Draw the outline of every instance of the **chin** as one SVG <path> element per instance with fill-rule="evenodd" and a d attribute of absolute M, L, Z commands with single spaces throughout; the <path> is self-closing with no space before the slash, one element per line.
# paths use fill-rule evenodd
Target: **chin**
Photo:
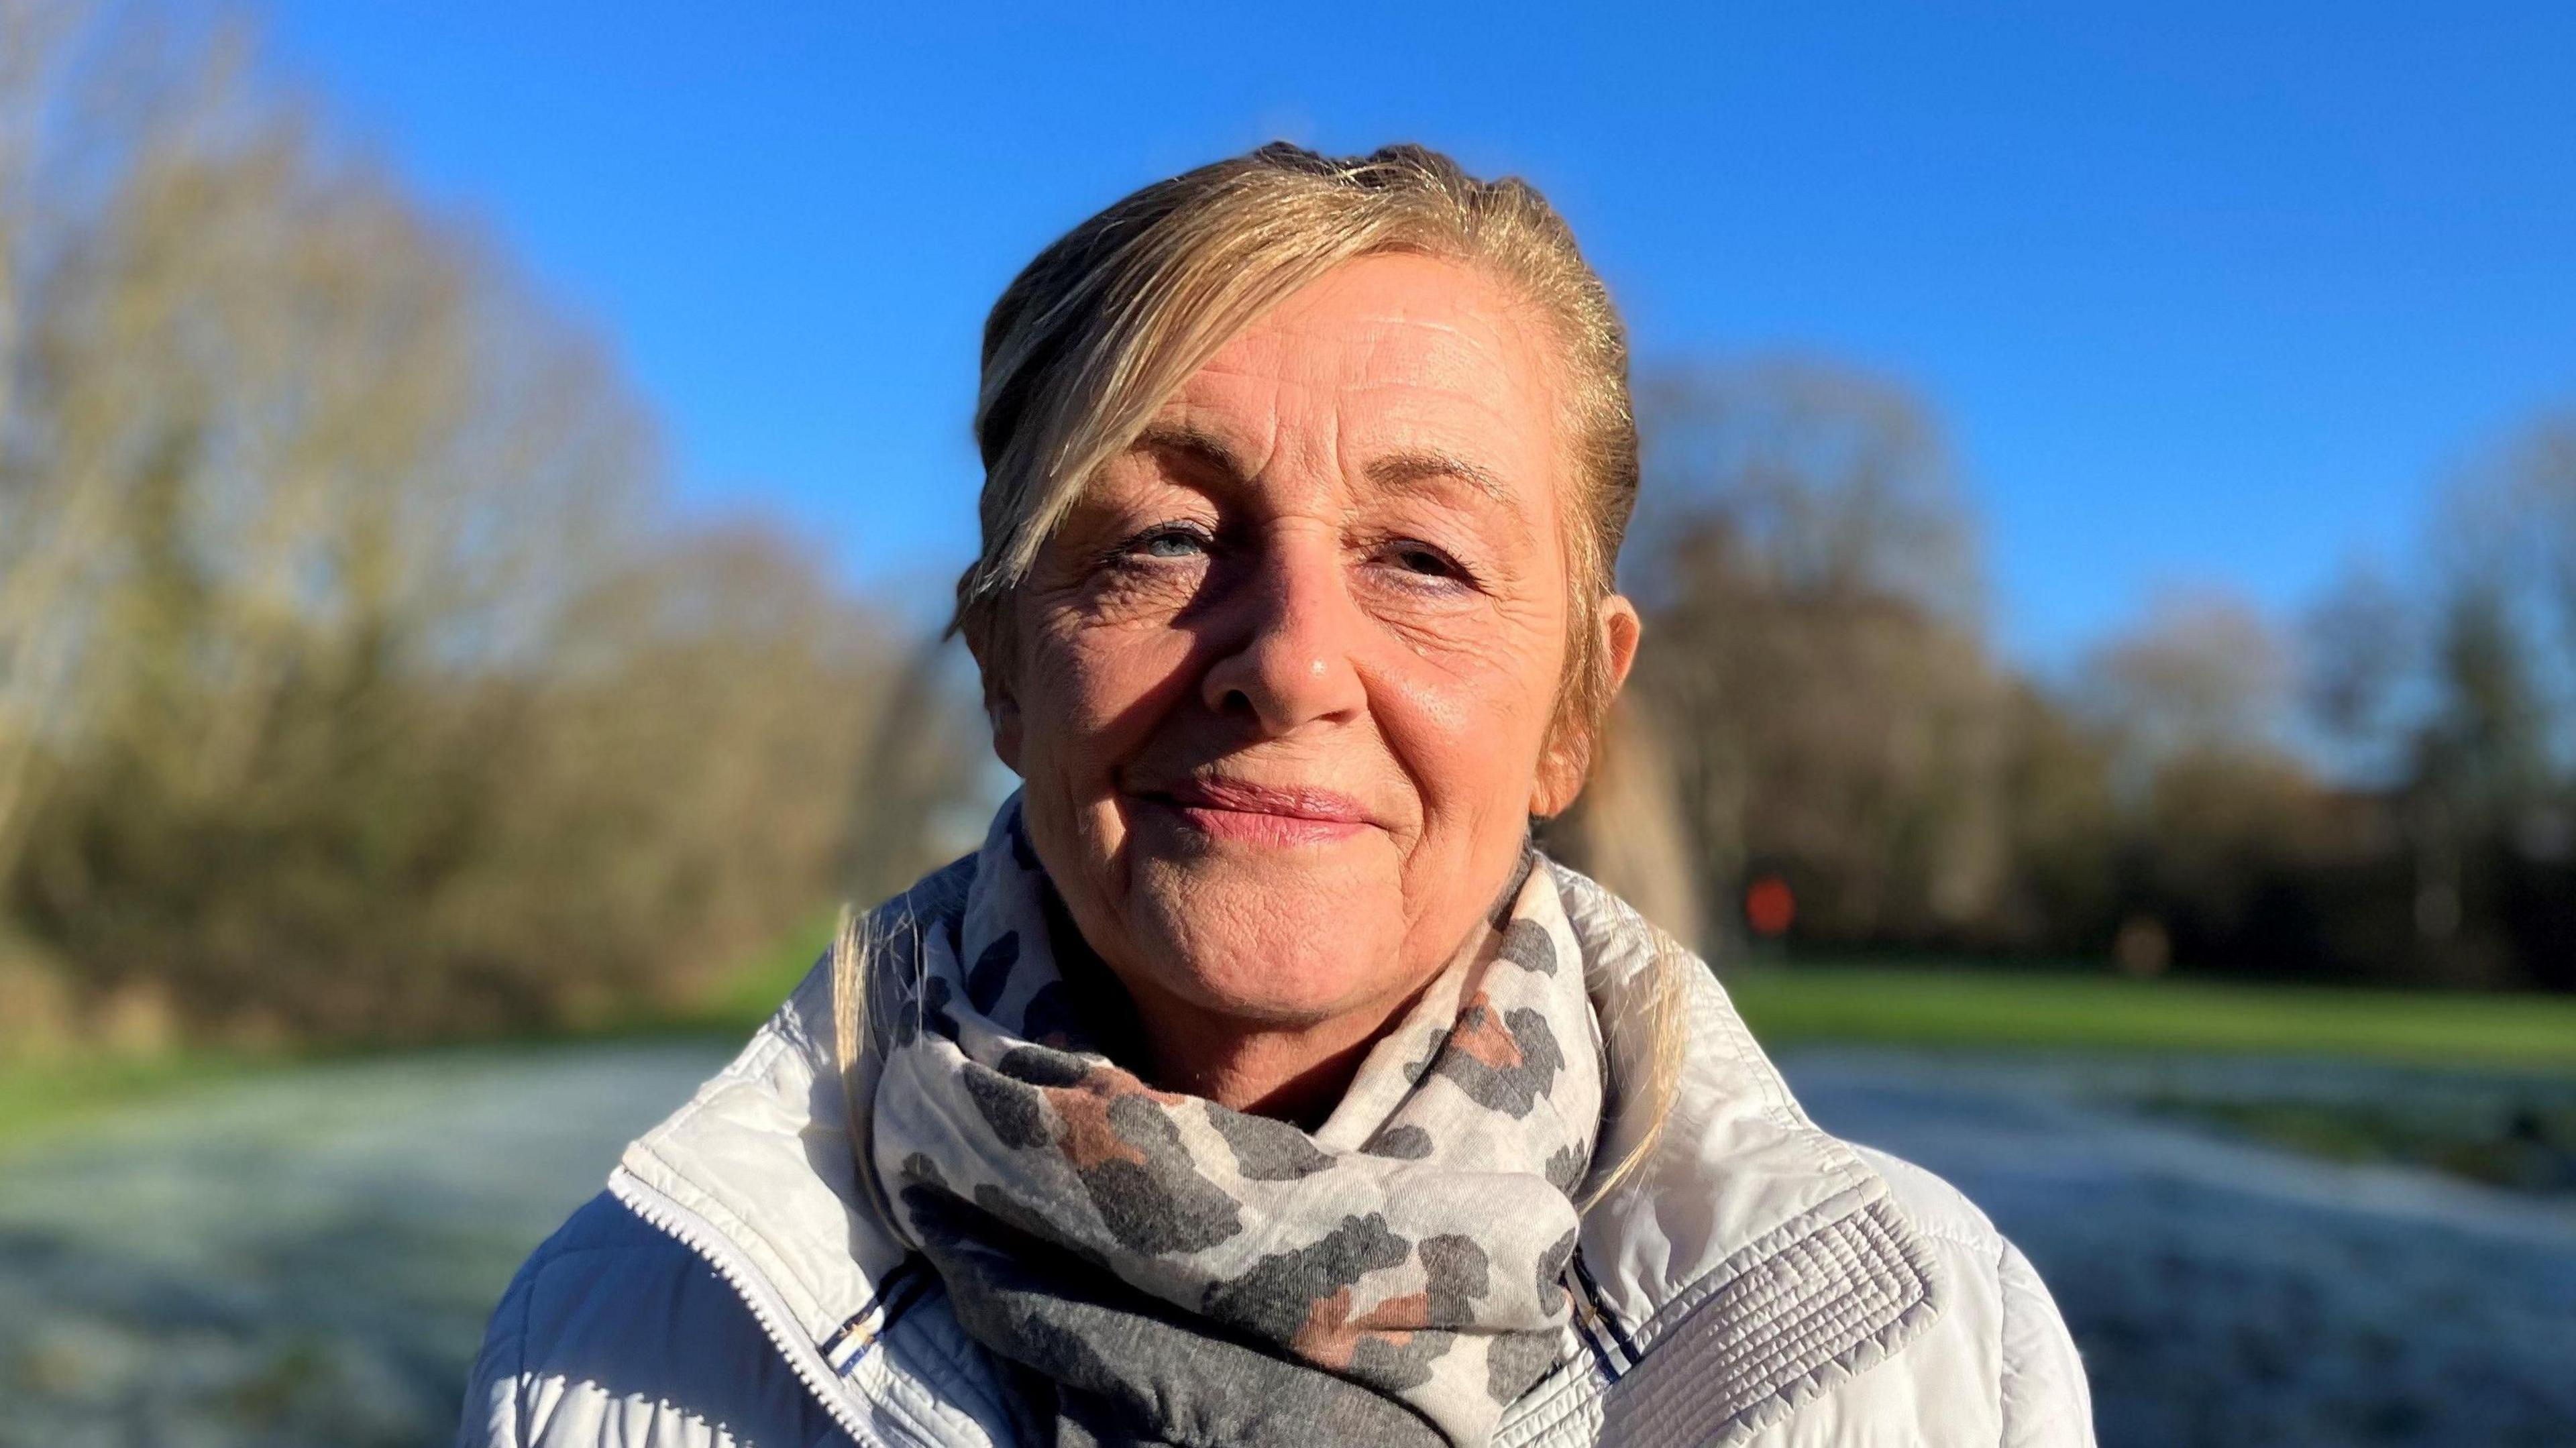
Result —
<path fill-rule="evenodd" d="M 1202 857 L 1188 861 L 1142 861 L 1135 875 L 1133 934 L 1157 959 L 1140 963 L 1169 990 L 1200 1008 L 1247 1020 L 1284 1024 L 1309 1024 L 1372 1005 L 1414 983 L 1400 978 L 1401 904 L 1394 883 L 1348 879 L 1345 870 L 1242 867 Z"/>

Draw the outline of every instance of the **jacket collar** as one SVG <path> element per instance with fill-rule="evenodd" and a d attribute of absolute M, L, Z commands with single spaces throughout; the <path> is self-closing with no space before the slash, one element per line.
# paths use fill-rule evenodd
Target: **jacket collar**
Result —
<path fill-rule="evenodd" d="M 1846 1144 L 1811 1123 L 1706 966 L 1593 880 L 1555 865 L 1604 1032 L 1614 1080 L 1643 1081 L 1652 1071 L 1654 982 L 1669 955 L 1681 956 L 1684 1056 L 1670 1111 L 1638 1167 L 1586 1211 L 1578 1259 L 1610 1340 L 1596 1368 L 1610 1422 L 1603 1440 L 1646 1445 L 1734 1442 L 1891 1354 L 1926 1330 L 1945 1308 L 1948 1290 L 1936 1256 L 1891 1201 L 1888 1184 Z M 1646 1124 L 1618 1118 L 1614 1109 L 1599 1160 L 1616 1163 L 1636 1146 Z M 1558 1412 L 1578 1411 L 1579 1391 Z"/>
<path fill-rule="evenodd" d="M 1585 1211 L 1578 1262 L 1594 1351 L 1539 1387 L 1504 1435 L 1515 1441 L 1579 1412 L 1645 1413 L 1617 1424 L 1616 1441 L 1644 1444 L 1733 1441 L 1901 1348 L 1942 1312 L 1948 1292 L 1933 1255 L 1889 1199 L 1887 1184 L 1846 1145 L 1812 1125 L 1704 965 L 1685 954 L 1686 1055 L 1665 1127 L 1628 1178 Z M 865 1119 L 869 1082 L 845 1096 L 834 1068 L 830 970 L 820 963 L 768 1025 L 681 1110 L 629 1146 L 611 1186 L 623 1200 L 669 1203 L 694 1225 L 692 1246 L 788 1321 L 771 1325 L 795 1358 L 807 1347 L 838 1374 L 883 1326 L 890 1280 L 909 1253 L 873 1205 L 849 1146 L 852 1110 Z M 1681 949 L 1594 881 L 1551 863 L 1583 954 L 1614 1080 L 1640 1080 L 1650 1067 L 1652 984 L 1660 953 Z M 906 903 L 956 898 L 972 859 L 948 867 L 875 914 L 870 929 L 885 968 L 901 969 L 906 933 L 923 928 Z M 1635 1147 L 1644 1126 L 1612 1117 L 1598 1159 L 1620 1161 Z"/>

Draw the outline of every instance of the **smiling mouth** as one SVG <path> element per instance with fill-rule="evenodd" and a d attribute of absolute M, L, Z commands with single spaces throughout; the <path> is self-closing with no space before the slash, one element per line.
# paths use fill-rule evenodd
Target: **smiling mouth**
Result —
<path fill-rule="evenodd" d="M 1165 790 L 1140 792 L 1133 797 L 1172 813 L 1188 826 L 1210 837 L 1282 845 L 1326 842 L 1354 835 L 1374 822 L 1371 813 L 1355 798 L 1327 790 L 1273 787 L 1226 779 L 1192 779 Z"/>

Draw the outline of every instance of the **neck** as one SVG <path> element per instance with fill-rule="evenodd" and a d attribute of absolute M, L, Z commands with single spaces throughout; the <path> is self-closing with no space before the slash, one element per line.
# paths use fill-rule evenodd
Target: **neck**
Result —
<path fill-rule="evenodd" d="M 1217 1021 L 1146 1021 L 1153 1083 L 1161 1089 L 1201 1096 L 1235 1110 L 1284 1120 L 1310 1131 L 1320 1126 L 1345 1095 L 1365 1056 L 1410 1001 L 1411 997 L 1392 1008 L 1357 1019 L 1345 1017 L 1311 1027 L 1253 1028 Z"/>
<path fill-rule="evenodd" d="M 1208 1011 L 1184 1000 L 1132 992 L 1150 1082 L 1160 1089 L 1200 1096 L 1238 1111 L 1287 1121 L 1309 1131 L 1319 1128 L 1346 1094 L 1367 1054 L 1446 969 L 1447 965 L 1392 997 L 1315 1022 L 1250 1022 Z M 1490 951 L 1499 936 L 1482 922 L 1447 964 Z"/>

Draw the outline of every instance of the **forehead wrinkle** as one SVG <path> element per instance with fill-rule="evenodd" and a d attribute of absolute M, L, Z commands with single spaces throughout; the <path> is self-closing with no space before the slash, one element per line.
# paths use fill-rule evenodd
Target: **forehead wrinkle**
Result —
<path fill-rule="evenodd" d="M 1319 316 L 1299 298 L 1257 320 L 1216 352 L 1130 446 L 1136 450 L 1163 450 L 1192 459 L 1238 487 L 1269 477 L 1344 478 L 1384 491 L 1435 494 L 1458 487 L 1502 508 L 1524 530 L 1532 524 L 1529 504 L 1507 478 L 1520 472 L 1518 461 L 1499 469 L 1461 434 L 1492 429 L 1515 439 L 1533 419 L 1553 423 L 1548 357 L 1517 306 L 1487 316 L 1401 297 L 1377 299 L 1356 318 Z M 1371 401 L 1358 417 L 1344 407 L 1363 398 Z"/>
<path fill-rule="evenodd" d="M 1506 375 L 1490 386 L 1474 385 L 1486 379 L 1378 379 L 1345 387 L 1346 396 L 1359 397 L 1375 394 L 1393 394 L 1396 401 L 1379 416 L 1405 430 L 1451 435 L 1462 441 L 1471 437 L 1502 439 L 1507 447 L 1534 414 L 1543 419 L 1549 416 L 1544 397 L 1529 395 L 1530 389 Z M 1433 398 L 1443 399 L 1459 410 L 1479 414 L 1481 422 L 1439 416 L 1424 403 Z"/>

